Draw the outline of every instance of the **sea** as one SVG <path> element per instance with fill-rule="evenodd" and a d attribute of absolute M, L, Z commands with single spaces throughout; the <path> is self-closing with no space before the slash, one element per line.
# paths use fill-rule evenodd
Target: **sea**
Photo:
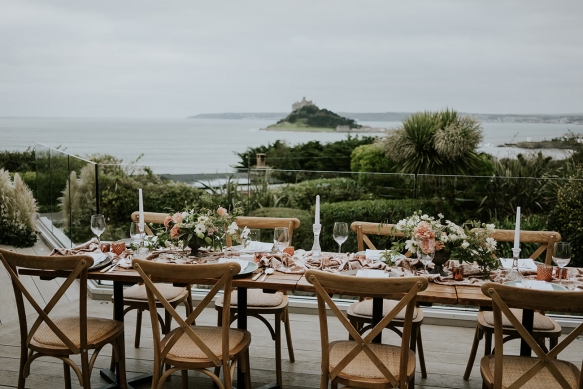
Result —
<path fill-rule="evenodd" d="M 274 120 L 227 119 L 136 119 L 70 118 L 0 118 L 0 150 L 25 150 L 29 148 L 51 147 L 82 157 L 98 153 L 106 153 L 122 159 L 124 163 L 135 162 L 135 166 L 149 166 L 157 174 L 189 174 L 198 173 L 213 174 L 232 173 L 241 159 L 237 156 L 248 148 L 262 146 L 282 139 L 290 146 L 310 141 L 331 142 L 346 139 L 347 133 L 323 132 L 267 131 L 261 129 L 273 124 Z M 534 151 L 508 147 L 497 147 L 506 143 L 547 140 L 564 135 L 570 131 L 577 133 L 581 132 L 581 126 L 564 124 L 512 123 L 482 123 L 484 140 L 478 149 L 500 157 L 514 157 L 519 153 L 530 153 Z M 393 128 L 401 123 L 395 122 L 358 122 L 360 124 L 376 128 Z M 570 151 L 547 149 L 542 152 L 555 158 L 565 158 Z M 385 136 L 383 132 L 358 135 Z"/>

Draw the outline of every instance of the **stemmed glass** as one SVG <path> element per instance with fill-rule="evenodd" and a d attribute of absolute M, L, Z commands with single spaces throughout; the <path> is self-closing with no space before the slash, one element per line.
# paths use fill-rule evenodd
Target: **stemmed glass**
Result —
<path fill-rule="evenodd" d="M 283 250 L 289 246 L 290 241 L 289 236 L 289 232 L 287 227 L 279 227 L 274 229 L 274 248 L 276 252 L 283 252 Z"/>
<path fill-rule="evenodd" d="M 418 258 L 422 263 L 424 267 L 425 272 L 427 272 L 427 266 L 433 259 L 435 255 L 435 240 L 431 239 L 426 242 L 422 247 L 422 251 Z"/>
<path fill-rule="evenodd" d="M 347 240 L 348 236 L 348 224 L 344 222 L 335 222 L 333 230 L 333 237 L 335 241 L 339 244 L 339 248 L 338 252 L 341 253 L 341 245 Z"/>
<path fill-rule="evenodd" d="M 559 272 L 561 276 L 560 283 L 562 284 L 563 280 L 562 273 L 562 269 L 569 264 L 571 257 L 571 248 L 570 243 L 566 242 L 556 242 L 554 245 L 553 254 L 552 258 L 559 268 Z"/>
<path fill-rule="evenodd" d="M 106 228 L 106 224 L 104 215 L 101 214 L 91 215 L 91 229 L 93 233 L 97 236 L 98 240 L 98 244 L 100 245 L 100 237 L 105 230 Z"/>
<path fill-rule="evenodd" d="M 140 228 L 140 224 L 137 222 L 131 222 L 130 229 L 130 236 L 133 240 L 135 245 L 139 247 L 141 247 L 143 240 L 145 235 L 144 228 Z"/>

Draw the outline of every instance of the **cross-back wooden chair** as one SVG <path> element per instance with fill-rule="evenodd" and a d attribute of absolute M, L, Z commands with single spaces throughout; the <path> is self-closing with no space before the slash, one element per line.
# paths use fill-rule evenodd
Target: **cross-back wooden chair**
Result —
<path fill-rule="evenodd" d="M 464 380 L 468 380 L 472 370 L 480 340 L 485 337 L 485 355 L 490 355 L 492 351 L 492 338 L 494 331 L 494 320 L 492 311 L 486 311 L 480 310 L 477 315 L 477 321 L 475 334 L 468 362 L 463 376 Z M 559 233 L 552 231 L 520 231 L 520 243 L 534 243 L 540 245 L 530 257 L 531 259 L 536 260 L 544 253 L 545 263 L 551 264 L 554 243 L 560 241 L 561 237 Z M 550 349 L 555 346 L 561 334 L 562 329 L 559 323 L 539 312 L 534 313 L 533 333 L 534 337 L 543 345 L 548 337 Z M 498 242 L 513 242 L 515 230 L 495 230 L 489 235 Z M 519 338 L 519 334 L 507 319 L 504 322 L 505 342 L 510 340 Z M 515 315 L 522 315 L 521 310 L 513 308 Z"/>
<path fill-rule="evenodd" d="M 492 299 L 495 325 L 495 354 L 482 357 L 480 365 L 481 372 L 485 387 L 500 389 L 504 388 L 513 389 L 522 387 L 567 388 L 574 389 L 583 387 L 583 378 L 580 371 L 576 366 L 569 362 L 556 359 L 565 348 L 583 332 L 583 324 L 581 324 L 547 353 L 539 343 L 524 327 L 520 319 L 510 307 L 519 307 L 523 309 L 563 311 L 578 313 L 583 313 L 583 293 L 567 291 L 545 291 L 521 288 L 493 283 L 487 283 L 482 286 L 482 292 Z M 504 316 L 508 319 L 536 355 L 533 357 L 504 355 Z"/>
<path fill-rule="evenodd" d="M 358 249 L 363 252 L 365 243 L 368 249 L 376 250 L 374 245 L 367 235 L 378 235 L 387 236 L 404 237 L 404 234 L 394 229 L 395 225 L 391 224 L 387 224 L 364 222 L 356 222 L 351 223 L 351 230 L 357 233 L 357 237 Z M 353 303 L 347 308 L 347 317 L 360 332 L 363 333 L 370 329 L 372 321 L 372 300 L 368 299 Z M 415 353 L 418 353 L 420 367 L 423 379 L 427 377 L 427 374 L 422 341 L 421 326 L 423 324 L 424 316 L 422 309 L 416 307 L 414 313 L 412 322 L 413 330 L 410 347 Z M 403 328 L 405 311 L 398 314 L 392 322 L 388 323 L 387 328 L 401 336 L 402 332 L 399 328 Z M 383 300 L 383 313 L 388 312 L 397 304 L 396 300 Z M 407 252 L 405 255 L 410 258 L 411 253 Z"/>
<path fill-rule="evenodd" d="M 327 388 L 330 380 L 334 389 L 339 384 L 351 387 L 380 388 L 405 388 L 414 386 L 415 362 L 415 354 L 409 347 L 409 342 L 412 335 L 412 320 L 415 309 L 417 293 L 426 289 L 428 285 L 427 279 L 423 277 L 387 278 L 371 278 L 347 276 L 309 269 L 306 273 L 306 279 L 315 287 L 317 295 L 322 355 L 321 367 L 322 371 L 320 388 Z M 355 296 L 385 298 L 390 294 L 401 293 L 405 296 L 392 308 L 370 332 L 363 336 L 344 315 L 331 298 L 332 293 Z M 405 310 L 401 347 L 371 342 L 403 310 Z M 329 342 L 328 327 L 327 305 L 348 332 L 352 340 Z"/>
<path fill-rule="evenodd" d="M 139 283 L 123 290 L 124 302 L 124 315 L 132 310 L 137 310 L 137 318 L 134 344 L 137 349 L 140 345 L 142 317 L 143 311 L 149 309 L 145 285 Z M 188 314 L 192 309 L 191 286 L 177 287 L 170 284 L 160 284 L 159 289 L 174 308 L 183 303 Z M 144 212 L 144 218 L 146 223 L 163 224 L 165 218 L 169 214 L 161 213 Z M 164 320 L 159 314 L 158 317 L 163 329 L 163 333 L 167 333 L 170 329 L 171 323 L 171 317 L 166 311 Z M 139 222 L 139 212 L 133 212 L 131 216 L 132 221 Z M 145 228 L 146 234 L 153 236 L 154 235 L 150 228 L 145 223 Z M 159 303 L 158 308 L 163 307 Z"/>
<path fill-rule="evenodd" d="M 92 257 L 84 255 L 56 257 L 25 255 L 0 249 L 0 258 L 11 278 L 19 317 L 21 351 L 18 381 L 18 388 L 24 388 L 26 379 L 29 375 L 32 362 L 38 358 L 48 356 L 57 358 L 63 361 L 65 384 L 67 389 L 71 388 L 70 368 L 74 371 L 81 385 L 86 389 L 90 389 L 90 377 L 96 358 L 103 346 L 111 344 L 113 348 L 113 357 L 117 363 L 121 387 L 126 389 L 124 337 L 124 324 L 118 321 L 87 316 L 87 270 L 93 263 Z M 26 268 L 62 271 L 71 272 L 43 309 L 35 300 L 19 277 L 17 268 Z M 79 277 L 79 316 L 51 317 L 50 313 L 69 287 Z M 27 318 L 24 304 L 25 298 L 39 316 L 28 331 Z M 71 355 L 80 355 L 81 363 L 80 369 L 70 358 Z M 88 350 L 94 350 L 90 359 Z"/>
<path fill-rule="evenodd" d="M 272 338 L 275 342 L 276 362 L 276 381 L 281 388 L 282 382 L 281 349 L 281 322 L 283 322 L 285 331 L 290 363 L 295 361 L 291 334 L 288 305 L 289 305 L 288 297 L 285 292 L 280 291 L 273 293 L 266 293 L 259 289 L 249 289 L 247 303 L 247 315 L 258 319 L 265 324 L 270 332 Z M 262 229 L 273 229 L 279 227 L 287 227 L 289 232 L 290 245 L 292 245 L 293 230 L 300 227 L 300 221 L 296 218 L 247 217 L 237 217 L 236 221 L 240 229 L 244 227 Z M 220 296 L 215 303 L 215 308 L 218 312 L 218 325 L 222 324 L 221 320 L 224 303 L 224 296 Z M 237 304 L 236 295 L 232 295 L 230 307 L 231 315 L 231 322 L 237 319 Z M 274 327 L 263 315 L 271 315 L 272 313 L 275 317 Z M 231 244 L 230 236 L 227 236 L 227 247 Z"/>
<path fill-rule="evenodd" d="M 231 329 L 228 325 L 215 327 L 195 325 L 195 320 L 212 301 L 219 290 L 224 289 L 224 295 L 229 299 L 232 291 L 232 277 L 240 272 L 240 265 L 236 263 L 227 263 L 192 265 L 157 263 L 145 260 L 133 259 L 132 265 L 142 278 L 146 287 L 153 332 L 154 353 L 153 388 L 160 388 L 167 377 L 175 371 L 182 370 L 182 387 L 187 388 L 187 370 L 196 370 L 210 377 L 220 389 L 231 389 L 234 370 L 237 360 L 245 373 L 246 387 L 250 388 L 249 347 L 251 340 L 251 335 L 247 330 Z M 180 316 L 151 279 L 152 276 L 160 279 L 191 284 L 201 281 L 206 283 L 210 279 L 217 279 L 216 283 L 194 310 L 184 319 Z M 159 321 L 155 312 L 157 303 L 162 304 L 176 322 L 178 326 L 161 339 Z M 224 383 L 209 369 L 223 366 L 224 376 Z M 229 311 L 224 311 L 223 322 L 229 323 Z M 162 374 L 164 364 L 171 366 Z"/>

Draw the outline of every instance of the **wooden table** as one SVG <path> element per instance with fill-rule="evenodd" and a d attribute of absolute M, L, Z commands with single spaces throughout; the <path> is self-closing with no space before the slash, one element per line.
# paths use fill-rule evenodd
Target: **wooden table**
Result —
<path fill-rule="evenodd" d="M 265 281 L 261 282 L 251 280 L 252 275 L 233 279 L 233 286 L 237 288 L 239 307 L 237 327 L 241 329 L 247 329 L 247 292 L 248 288 L 270 291 L 282 290 L 315 292 L 315 288 L 308 282 L 302 274 L 287 274 L 277 272 L 267 277 Z M 451 305 L 463 305 L 483 307 L 492 305 L 490 298 L 482 294 L 480 287 L 465 285 L 444 285 L 429 283 L 428 289 L 418 294 L 417 301 L 424 303 L 435 303 Z M 88 279 L 113 281 L 114 303 L 114 309 L 113 316 L 115 320 L 124 321 L 123 308 L 123 286 L 135 284 L 141 281 L 139 274 L 132 269 L 118 269 L 109 273 L 102 273 L 98 271 L 92 271 L 88 273 Z M 42 279 L 50 279 L 67 276 L 67 272 L 47 271 L 42 270 L 20 269 L 20 274 L 38 276 Z M 379 322 L 382 317 L 382 299 L 373 302 L 373 321 Z M 108 387 L 116 387 L 119 380 L 109 369 L 103 369 L 100 374 L 112 384 Z M 151 375 L 137 377 L 127 382 L 135 385 L 151 379 Z M 242 389 L 244 385 L 243 373 L 238 371 L 237 376 L 238 388 Z M 275 388 L 277 384 L 271 384 L 264 387 Z M 397 300 L 402 295 L 394 295 Z"/>

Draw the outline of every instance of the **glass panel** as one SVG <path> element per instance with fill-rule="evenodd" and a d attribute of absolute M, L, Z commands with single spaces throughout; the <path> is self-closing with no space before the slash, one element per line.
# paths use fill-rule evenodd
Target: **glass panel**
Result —
<path fill-rule="evenodd" d="M 51 193 L 50 164 L 50 149 L 44 145 L 37 144 L 35 148 L 36 168 L 36 187 L 35 194 L 39 210 L 38 216 L 41 222 L 47 228 L 52 232 L 53 230 L 53 212 L 58 212 L 58 208 L 56 204 L 56 198 L 52 197 Z"/>

